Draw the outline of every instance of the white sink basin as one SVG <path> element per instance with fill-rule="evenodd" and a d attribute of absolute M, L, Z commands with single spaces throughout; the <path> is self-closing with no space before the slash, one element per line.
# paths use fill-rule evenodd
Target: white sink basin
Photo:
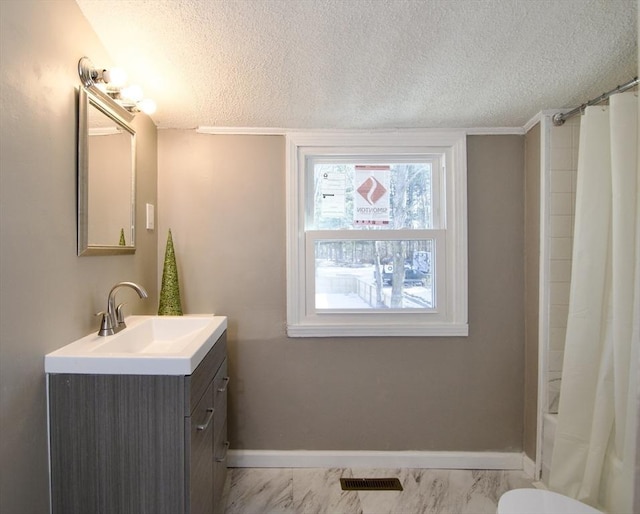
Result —
<path fill-rule="evenodd" d="M 50 373 L 154 375 L 190 375 L 228 326 L 226 316 L 200 315 L 190 316 L 131 316 L 126 319 L 127 328 L 114 335 L 105 337 L 91 334 L 45 356 L 45 372 Z"/>

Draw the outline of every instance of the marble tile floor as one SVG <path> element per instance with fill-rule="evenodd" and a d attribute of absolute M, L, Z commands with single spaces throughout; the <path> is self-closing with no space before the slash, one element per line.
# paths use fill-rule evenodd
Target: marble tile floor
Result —
<path fill-rule="evenodd" d="M 314 469 L 234 468 L 228 471 L 225 514 L 491 514 L 495 514 L 498 500 L 503 493 L 514 488 L 533 487 L 533 480 L 521 471 L 483 470 L 382 469 Z M 340 477 L 377 478 L 398 478 L 403 486 L 404 491 L 341 491 Z"/>

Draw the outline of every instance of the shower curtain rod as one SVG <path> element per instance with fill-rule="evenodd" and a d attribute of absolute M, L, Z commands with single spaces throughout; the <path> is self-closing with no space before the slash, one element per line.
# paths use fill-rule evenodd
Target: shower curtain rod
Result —
<path fill-rule="evenodd" d="M 598 97 L 587 102 L 565 113 L 558 113 L 552 116 L 552 121 L 555 126 L 560 126 L 569 118 L 579 113 L 583 113 L 586 107 L 598 104 L 608 99 L 612 94 L 623 92 L 638 85 L 640 81 L 637 76 L 635 78 L 622 85 L 617 86 L 616 88 L 604 93 Z"/>

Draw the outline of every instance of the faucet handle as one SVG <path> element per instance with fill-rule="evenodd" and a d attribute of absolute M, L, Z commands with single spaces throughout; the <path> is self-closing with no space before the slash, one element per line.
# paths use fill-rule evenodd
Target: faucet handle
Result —
<path fill-rule="evenodd" d="M 94 315 L 98 316 L 102 316 L 100 328 L 98 332 L 98 336 L 107 336 L 115 334 L 112 324 L 110 316 L 104 310 Z"/>
<path fill-rule="evenodd" d="M 125 302 L 118 304 L 116 308 L 116 322 L 118 326 L 121 326 L 121 328 L 125 328 L 126 326 L 124 319 L 124 315 L 122 310 L 126 302 Z"/>

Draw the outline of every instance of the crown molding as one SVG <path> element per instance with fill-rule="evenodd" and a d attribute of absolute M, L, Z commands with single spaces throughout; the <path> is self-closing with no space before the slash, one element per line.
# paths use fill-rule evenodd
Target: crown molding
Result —
<path fill-rule="evenodd" d="M 426 130 L 432 131 L 449 132 L 463 132 L 467 135 L 524 135 L 527 131 L 522 127 L 481 127 L 459 128 L 449 128 L 443 129 L 439 128 L 427 129 L 422 128 L 360 129 L 330 129 L 302 128 L 257 127 L 228 127 L 206 126 L 200 126 L 195 129 L 196 133 L 214 135 L 283 135 L 285 136 L 291 133 L 312 132 L 317 133 L 327 132 L 336 133 L 359 133 L 422 132 Z"/>
<path fill-rule="evenodd" d="M 222 135 L 284 135 L 295 130 L 292 129 L 269 127 L 227 127 L 205 126 L 198 126 L 195 130 L 196 132 L 201 134 Z"/>
<path fill-rule="evenodd" d="M 525 131 L 523 127 L 476 127 L 472 128 L 459 129 L 465 131 L 467 135 L 524 135 Z"/>

